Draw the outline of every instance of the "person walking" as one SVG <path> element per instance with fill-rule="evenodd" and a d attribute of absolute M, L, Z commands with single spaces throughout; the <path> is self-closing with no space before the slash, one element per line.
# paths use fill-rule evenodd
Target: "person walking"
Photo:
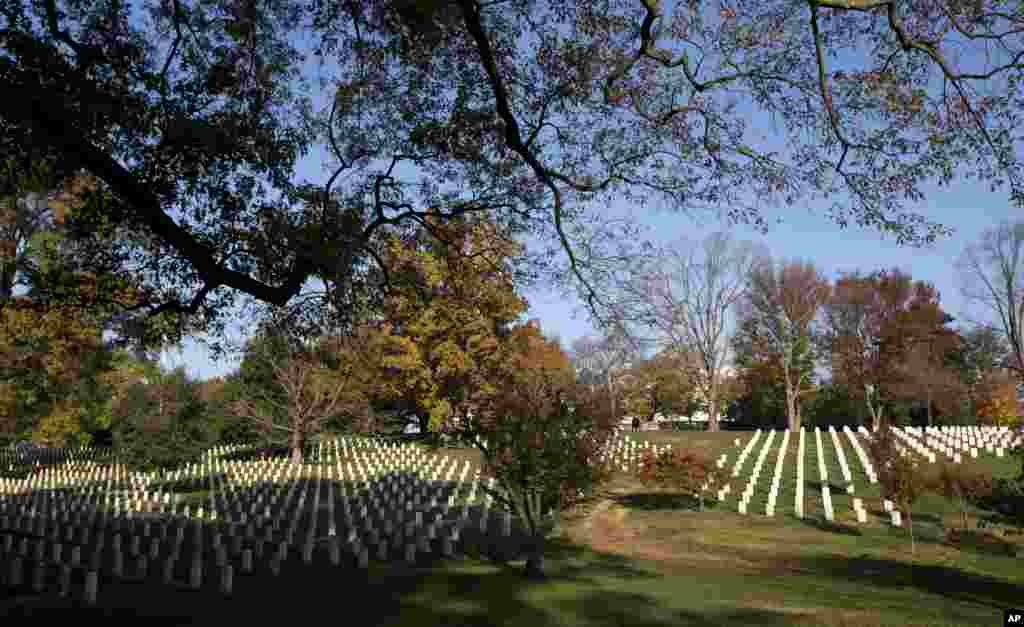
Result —
<path fill-rule="evenodd" d="M 633 432 L 637 432 L 639 431 L 640 423 L 639 417 L 634 417 L 632 423 Z"/>

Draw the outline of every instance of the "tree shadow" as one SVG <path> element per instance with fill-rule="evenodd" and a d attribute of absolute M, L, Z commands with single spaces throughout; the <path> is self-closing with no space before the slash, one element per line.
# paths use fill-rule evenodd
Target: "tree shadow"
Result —
<path fill-rule="evenodd" d="M 615 503 L 628 508 L 648 511 L 661 510 L 689 510 L 698 511 L 700 507 L 699 499 L 691 495 L 674 493 L 636 493 L 625 495 L 614 495 L 610 497 Z M 718 503 L 712 499 L 704 498 L 704 509 L 713 509 Z"/>
<path fill-rule="evenodd" d="M 705 613 L 683 610 L 667 612 L 652 602 L 650 597 L 643 594 L 619 591 L 606 591 L 599 593 L 588 593 L 580 597 L 578 612 L 581 624 L 596 625 L 628 625 L 632 627 L 659 627 L 670 624 L 697 627 L 719 627 L 725 625 L 756 625 L 768 627 L 795 625 L 793 613 L 777 610 L 757 608 L 724 608 L 717 611 Z"/>
<path fill-rule="evenodd" d="M 981 555 L 1015 556 L 1018 546 L 1014 543 L 1003 539 L 993 534 L 975 530 L 952 529 L 946 535 L 943 543 L 956 548 L 961 551 L 969 552 Z"/>
<path fill-rule="evenodd" d="M 972 573 L 948 566 L 913 564 L 864 556 L 853 558 L 834 556 L 821 556 L 800 559 L 800 567 L 814 573 L 855 582 L 863 582 L 879 588 L 911 587 L 930 593 L 965 602 L 984 605 L 995 608 L 1015 607 L 1024 596 L 1024 586 L 1001 579 Z"/>
<path fill-rule="evenodd" d="M 829 521 L 825 519 L 811 516 L 807 516 L 798 519 L 803 525 L 811 527 L 831 533 L 854 536 L 862 536 L 863 532 L 855 526 L 834 521 Z"/>

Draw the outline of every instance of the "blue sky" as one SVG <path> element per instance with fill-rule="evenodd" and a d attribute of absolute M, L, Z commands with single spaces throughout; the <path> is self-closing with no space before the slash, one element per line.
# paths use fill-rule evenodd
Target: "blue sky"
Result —
<path fill-rule="evenodd" d="M 946 189 L 933 188 L 925 205 L 909 206 L 929 219 L 954 229 L 953 235 L 940 240 L 928 249 L 897 246 L 893 238 L 883 236 L 878 230 L 853 226 L 842 229 L 825 215 L 824 207 L 780 207 L 764 212 L 772 227 L 765 236 L 744 225 L 732 226 L 712 215 L 691 216 L 663 211 L 634 211 L 635 215 L 651 228 L 649 235 L 653 242 L 666 245 L 681 238 L 696 241 L 717 230 L 726 229 L 737 238 L 762 244 L 777 258 L 812 260 L 833 281 L 842 272 L 858 270 L 869 271 L 896 267 L 907 272 L 915 279 L 933 283 L 939 292 L 944 309 L 959 320 L 953 325 L 959 325 L 966 318 L 989 320 L 987 313 L 976 305 L 968 307 L 962 299 L 954 263 L 966 245 L 977 241 L 983 231 L 1001 221 L 1019 216 L 1019 210 L 1012 207 L 1005 192 L 991 192 L 983 185 L 965 183 Z M 539 319 L 546 334 L 559 336 L 566 349 L 577 338 L 594 332 L 580 309 L 581 302 L 563 299 L 558 293 L 524 292 L 530 304 L 528 317 Z M 202 379 L 225 374 L 238 366 L 236 361 L 213 362 L 203 348 L 188 341 L 183 350 L 164 353 L 163 364 L 172 367 L 183 365 L 191 375 Z M 319 171 L 319 158 L 311 157 L 305 160 L 299 175 L 315 178 Z M 607 209 L 608 216 L 620 216 L 630 211 L 629 205 L 621 203 Z M 781 218 L 784 222 L 776 224 L 774 218 Z"/>
<path fill-rule="evenodd" d="M 716 230 L 727 229 L 736 237 L 765 245 L 774 258 L 811 260 L 833 281 L 841 272 L 868 271 L 897 267 L 919 280 L 931 282 L 939 291 L 944 309 L 958 319 L 957 326 L 966 318 L 987 319 L 985 312 L 977 308 L 967 309 L 961 297 L 953 264 L 965 246 L 978 240 L 983 230 L 1003 220 L 1016 218 L 1020 213 L 1010 205 L 1006 191 L 992 192 L 983 184 L 967 181 L 948 188 L 931 187 L 926 203 L 904 207 L 954 230 L 953 234 L 942 239 L 929 248 L 902 247 L 876 229 L 852 226 L 842 229 L 827 217 L 825 204 L 764 209 L 763 213 L 771 227 L 765 236 L 745 225 L 734 226 L 712 214 L 688 214 L 665 211 L 635 210 L 634 215 L 649 227 L 648 236 L 653 243 L 664 245 L 682 238 L 695 242 Z M 561 337 L 563 348 L 568 349 L 576 338 L 594 332 L 577 301 L 564 299 L 559 293 L 523 292 L 530 305 L 527 317 L 540 319 L 544 332 Z M 187 341 L 182 349 L 164 352 L 161 362 L 167 367 L 184 366 L 192 376 L 203 379 L 228 373 L 237 366 L 237 360 L 212 361 L 207 351 L 193 341 Z M 322 183 L 329 177 L 323 170 L 323 148 L 317 148 L 303 159 L 297 170 L 297 178 Z M 609 218 L 622 216 L 633 209 L 622 201 L 604 209 Z M 768 147 L 784 148 L 781 138 L 766 127 L 751 129 L 768 135 Z M 242 339 L 246 325 L 242 322 L 229 332 L 234 340 Z M 314 101 L 320 107 L 326 102 L 325 94 L 314 91 Z M 316 75 L 313 66 L 307 66 L 306 77 L 312 80 Z M 747 110 L 752 120 L 764 119 L 763 115 Z"/>

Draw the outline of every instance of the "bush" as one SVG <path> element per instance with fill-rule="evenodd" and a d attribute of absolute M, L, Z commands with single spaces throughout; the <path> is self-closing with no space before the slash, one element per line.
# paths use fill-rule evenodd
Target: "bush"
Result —
<path fill-rule="evenodd" d="M 689 449 L 668 449 L 658 452 L 646 451 L 639 461 L 637 476 L 642 482 L 667 488 L 680 490 L 697 498 L 702 512 L 705 485 L 714 482 L 716 468 L 714 463 L 700 451 Z"/>
<path fill-rule="evenodd" d="M 660 430 L 665 431 L 700 431 L 704 430 L 706 423 L 698 422 L 693 422 L 681 420 L 673 420 L 660 423 Z"/>
<path fill-rule="evenodd" d="M 990 479 L 986 475 L 971 467 L 963 464 L 951 464 L 946 462 L 941 465 L 937 481 L 937 486 L 939 493 L 949 500 L 958 502 L 960 506 L 963 530 L 967 530 L 966 503 L 979 499 L 991 494 L 992 486 Z"/>
<path fill-rule="evenodd" d="M 992 481 L 991 488 L 986 494 L 970 499 L 978 507 L 995 512 L 1001 516 L 1006 522 L 1020 528 L 1024 528 L 1024 483 L 1018 479 L 1005 479 L 999 478 Z"/>

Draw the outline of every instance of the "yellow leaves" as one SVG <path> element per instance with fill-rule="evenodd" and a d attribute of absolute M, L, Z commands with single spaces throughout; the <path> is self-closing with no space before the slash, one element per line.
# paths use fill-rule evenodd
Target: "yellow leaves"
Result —
<path fill-rule="evenodd" d="M 450 403 L 444 399 L 440 399 L 430 408 L 429 415 L 429 429 L 436 432 L 448 419 L 452 414 L 452 408 Z"/>
<path fill-rule="evenodd" d="M 46 415 L 42 417 L 32 435 L 33 442 L 53 447 L 64 447 L 81 433 L 80 414 L 79 409 L 69 402 L 60 402 Z"/>
<path fill-rule="evenodd" d="M 996 373 L 990 379 L 983 382 L 979 387 L 976 405 L 976 415 L 989 424 L 1011 426 L 1016 425 L 1020 420 L 1017 401 L 1016 383 L 1011 376 L 1005 373 Z"/>

